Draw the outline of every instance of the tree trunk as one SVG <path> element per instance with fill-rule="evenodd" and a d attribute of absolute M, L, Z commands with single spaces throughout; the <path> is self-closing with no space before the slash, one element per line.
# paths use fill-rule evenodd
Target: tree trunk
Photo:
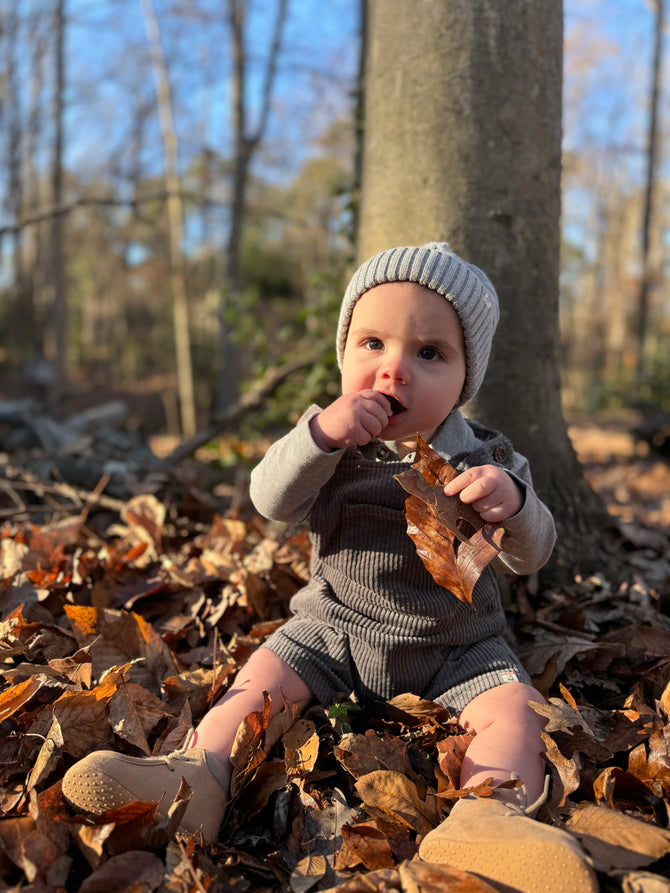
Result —
<path fill-rule="evenodd" d="M 50 358 L 54 364 L 54 377 L 49 400 L 52 410 L 58 410 L 62 403 L 67 376 L 67 332 L 68 316 L 64 250 L 64 231 L 65 221 L 63 215 L 55 214 L 51 220 L 50 235 L 50 289 L 52 301 L 53 338 Z M 65 77 L 64 68 L 65 0 L 56 0 L 55 11 L 55 41 L 54 130 L 54 144 L 51 169 L 51 198 L 55 208 L 61 204 L 63 195 L 63 132 Z"/>
<path fill-rule="evenodd" d="M 240 258 L 246 210 L 246 199 L 251 163 L 264 135 L 269 114 L 283 32 L 288 10 L 288 0 L 279 0 L 269 54 L 262 80 L 258 124 L 252 132 L 248 132 L 249 87 L 247 73 L 248 58 L 245 43 L 247 0 L 228 0 L 228 16 L 231 29 L 231 44 L 234 61 L 233 96 L 234 146 L 232 196 L 229 233 L 227 247 L 226 273 L 220 315 L 220 346 L 222 367 L 216 389 L 215 414 L 220 415 L 236 402 L 238 395 L 238 357 L 237 346 L 231 332 L 231 319 L 240 300 L 243 286 L 240 275 Z"/>
<path fill-rule="evenodd" d="M 642 272 L 638 297 L 637 332 L 637 370 L 639 379 L 643 379 L 646 371 L 645 350 L 649 312 L 649 288 L 651 276 L 650 263 L 650 227 L 655 200 L 657 156 L 657 137 L 658 127 L 664 24 L 664 0 L 655 0 L 656 13 L 655 18 L 654 46 L 651 81 L 645 193 L 642 226 Z"/>
<path fill-rule="evenodd" d="M 187 293 L 183 252 L 183 213 L 177 163 L 177 138 L 173 120 L 171 95 L 167 67 L 161 46 L 159 27 L 151 0 L 142 0 L 142 6 L 152 57 L 165 155 L 165 179 L 167 195 L 167 217 L 170 252 L 170 280 L 173 303 L 173 318 L 182 437 L 191 438 L 196 432 L 196 419 Z"/>
<path fill-rule="evenodd" d="M 558 306 L 560 234 L 561 107 L 562 95 L 562 0 L 537 3 L 532 0 L 386 0 L 370 4 L 367 64 L 365 74 L 365 124 L 362 197 L 357 254 L 361 260 L 388 246 L 447 239 L 457 252 L 486 271 L 497 289 L 501 306 L 501 318 L 484 387 L 469 412 L 488 425 L 503 430 L 530 461 L 536 488 L 555 516 L 560 538 L 551 566 L 551 574 L 603 569 L 602 531 L 608 520 L 603 505 L 587 486 L 568 437 L 560 400 Z"/>
<path fill-rule="evenodd" d="M 26 204 L 25 161 L 27 138 L 20 110 L 21 90 L 25 91 L 25 84 L 21 84 L 20 58 L 20 26 L 18 12 L 15 7 L 8 10 L 3 21 L 2 47 L 6 58 L 6 71 L 4 107 L 0 106 L 0 113 L 5 121 L 8 138 L 7 191 L 7 202 L 11 217 L 16 221 L 22 218 Z M 18 374 L 25 362 L 39 356 L 42 350 L 34 310 L 32 283 L 26 269 L 24 245 L 25 239 L 21 230 L 15 230 L 10 236 L 13 244 L 8 252 L 13 261 L 13 277 L 14 287 L 10 292 L 11 308 L 8 318 L 13 337 L 7 344 L 10 374 L 16 373 L 15 385 L 19 378 Z"/>

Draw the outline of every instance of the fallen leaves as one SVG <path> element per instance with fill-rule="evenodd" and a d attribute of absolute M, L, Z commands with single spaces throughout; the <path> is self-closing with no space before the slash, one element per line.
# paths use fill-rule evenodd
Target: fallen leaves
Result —
<path fill-rule="evenodd" d="M 234 795 L 218 841 L 211 849 L 174 833 L 191 791 L 183 789 L 162 819 L 152 804 L 135 804 L 96 821 L 73 815 L 62 799 L 59 783 L 67 767 L 90 750 L 107 746 L 132 755 L 167 753 L 181 745 L 192 727 L 230 684 L 242 663 L 287 616 L 290 596 L 306 581 L 309 550 L 303 531 L 278 534 L 255 518 L 215 515 L 188 519 L 150 494 L 130 499 L 102 528 L 91 510 L 42 525 L 0 527 L 0 862 L 6 886 L 39 893 L 145 890 L 166 893 L 227 890 L 305 893 L 309 890 L 483 893 L 492 889 L 475 876 L 415 859 L 421 836 L 445 817 L 461 796 L 460 765 L 471 738 L 445 709 L 411 694 L 401 695 L 372 715 L 346 699 L 336 705 L 290 706 L 279 722 L 269 719 L 268 705 L 241 725 L 234 755 Z M 548 700 L 536 708 L 548 720 L 544 735 L 552 786 L 539 819 L 569 829 L 592 855 L 604 889 L 655 891 L 670 873 L 668 806 L 670 799 L 670 621 L 661 608 L 667 594 L 657 575 L 620 586 L 595 576 L 537 596 L 518 583 L 510 610 L 511 632 L 536 684 Z M 626 546 L 651 565 L 660 532 Z M 429 459 L 421 487 L 435 488 L 444 470 Z M 460 523 L 456 558 L 473 535 Z M 495 787 L 485 782 L 476 793 L 490 797 Z"/>
<path fill-rule="evenodd" d="M 425 802 L 416 783 L 404 774 L 390 770 L 377 770 L 362 777 L 356 782 L 355 787 L 365 809 L 371 816 L 410 828 L 419 834 L 424 835 L 437 824 L 438 814 L 433 797 Z"/>
<path fill-rule="evenodd" d="M 459 893 L 495 893 L 496 888 L 476 876 L 451 867 L 416 861 L 403 861 L 394 869 L 385 868 L 349 880 L 326 893 L 332 893 L 336 890 L 340 893 L 391 893 L 396 890 L 400 893 Z"/>
<path fill-rule="evenodd" d="M 83 882 L 78 893 L 121 893 L 130 889 L 145 890 L 156 890 L 162 882 L 164 870 L 163 862 L 156 855 L 143 851 L 130 851 L 111 857 Z"/>
<path fill-rule="evenodd" d="M 418 436 L 417 458 L 410 468 L 395 476 L 408 494 L 405 502 L 408 534 L 416 546 L 417 553 L 434 580 L 462 601 L 472 604 L 473 589 L 483 570 L 499 554 L 504 530 L 502 525 L 483 522 L 478 514 L 456 496 L 451 498 L 444 493 L 444 486 L 458 473 Z"/>
<path fill-rule="evenodd" d="M 578 838 L 593 860 L 596 870 L 607 872 L 617 868 L 637 868 L 646 867 L 662 858 L 670 852 L 670 832 L 657 826 L 614 810 L 591 805 L 587 805 L 579 810 L 575 810 L 566 822 L 566 826 Z"/>

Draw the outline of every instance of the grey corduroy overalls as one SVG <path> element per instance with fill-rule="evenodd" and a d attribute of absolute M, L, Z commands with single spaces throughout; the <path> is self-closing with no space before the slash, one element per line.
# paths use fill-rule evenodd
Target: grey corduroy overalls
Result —
<path fill-rule="evenodd" d="M 362 703 L 410 692 L 439 703 L 457 714 L 478 693 L 509 681 L 531 682 L 529 677 L 503 637 L 506 623 L 494 572 L 489 565 L 476 584 L 472 605 L 466 605 L 431 579 L 408 536 L 404 511 L 405 492 L 393 477 L 408 467 L 382 443 L 344 450 L 320 489 L 309 512 L 312 547 L 310 582 L 291 599 L 292 617 L 264 644 L 298 673 L 320 703 L 330 704 L 336 694 L 354 693 Z M 476 465 L 502 458 L 515 476 L 526 469 L 525 462 L 500 435 L 485 444 L 469 430 L 468 446 L 476 448 Z M 261 488 L 277 481 L 277 454 L 253 472 L 252 499 L 263 514 Z M 532 513 L 544 519 L 544 552 L 549 542 L 553 545 L 553 521 L 533 492 L 526 472 L 519 480 L 526 490 L 526 502 L 533 498 L 544 511 Z M 289 434 L 289 442 L 277 451 L 285 460 L 291 455 Z"/>

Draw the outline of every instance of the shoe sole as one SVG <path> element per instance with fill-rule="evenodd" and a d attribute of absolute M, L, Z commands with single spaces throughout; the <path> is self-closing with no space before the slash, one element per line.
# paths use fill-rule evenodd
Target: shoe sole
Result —
<path fill-rule="evenodd" d="M 526 844 L 512 839 L 507 842 L 479 842 L 438 839 L 420 847 L 419 854 L 421 859 L 442 864 L 447 864 L 478 876 L 485 880 L 502 886 L 505 891 L 522 891 L 526 893 L 592 893 L 599 889 L 594 873 L 579 856 L 562 843 L 558 845 L 546 840 L 541 843 Z"/>

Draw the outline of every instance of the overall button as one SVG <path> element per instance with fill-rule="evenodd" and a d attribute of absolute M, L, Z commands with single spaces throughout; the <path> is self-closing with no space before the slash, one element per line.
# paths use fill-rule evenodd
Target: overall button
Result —
<path fill-rule="evenodd" d="M 507 459 L 507 453 L 506 449 L 502 446 L 497 446 L 494 451 L 494 459 L 497 463 L 501 464 L 505 464 Z"/>

